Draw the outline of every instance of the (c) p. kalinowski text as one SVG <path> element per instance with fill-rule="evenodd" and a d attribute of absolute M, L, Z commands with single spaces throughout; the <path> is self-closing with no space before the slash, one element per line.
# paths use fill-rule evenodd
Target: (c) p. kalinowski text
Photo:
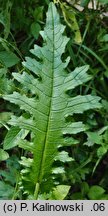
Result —
<path fill-rule="evenodd" d="M 48 203 L 43 204 L 37 203 L 33 203 L 32 206 L 32 211 L 83 211 L 83 203 L 80 204 L 76 203 L 68 205 L 57 204 L 53 205 L 55 204 L 51 204 L 47 202 Z"/>

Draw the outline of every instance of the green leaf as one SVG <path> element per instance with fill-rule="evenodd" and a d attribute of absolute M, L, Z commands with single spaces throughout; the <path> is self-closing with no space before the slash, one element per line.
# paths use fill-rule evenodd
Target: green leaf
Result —
<path fill-rule="evenodd" d="M 21 159 L 20 164 L 27 167 L 30 167 L 33 160 L 34 159 L 23 157 L 21 157 Z"/>
<path fill-rule="evenodd" d="M 19 62 L 21 60 L 16 56 L 17 55 L 10 51 L 1 51 L 0 54 L 0 61 L 4 66 L 8 68 L 13 66 Z"/>
<path fill-rule="evenodd" d="M 5 126 L 5 125 L 9 120 L 11 117 L 11 113 L 9 112 L 3 112 L 1 113 L 0 114 L 0 127 Z"/>
<path fill-rule="evenodd" d="M 90 200 L 96 200 L 101 199 L 105 191 L 102 187 L 95 185 L 91 187 L 89 191 L 88 196 Z"/>
<path fill-rule="evenodd" d="M 27 130 L 22 129 L 22 130 L 18 127 L 11 127 L 11 128 L 8 132 L 4 140 L 4 146 L 3 146 L 5 151 L 6 150 L 7 150 L 12 148 L 18 145 L 19 143 L 20 145 L 20 140 L 25 138 L 27 136 L 28 132 Z"/>
<path fill-rule="evenodd" d="M 37 21 L 43 20 L 43 12 L 44 6 L 39 6 L 38 8 L 37 6 L 33 14 L 34 19 Z"/>
<path fill-rule="evenodd" d="M 11 154 L 11 157 L 6 160 L 6 169 L 2 170 L 0 170 L 0 175 L 3 177 L 4 181 L 9 183 L 14 186 L 15 186 L 16 181 L 17 182 L 19 174 L 19 170 L 20 166 L 19 165 L 18 158 L 14 155 L 12 156 Z"/>
<path fill-rule="evenodd" d="M 54 168 L 52 171 L 53 174 L 61 174 L 65 173 L 64 167 L 56 167 L 58 168 Z"/>
<path fill-rule="evenodd" d="M 58 160 L 62 162 L 69 162 L 75 160 L 73 159 L 70 157 L 69 157 L 67 152 L 63 151 L 61 153 L 60 151 L 56 157 L 55 156 L 55 161 Z"/>
<path fill-rule="evenodd" d="M 108 34 L 106 34 L 102 37 L 101 42 L 108 42 Z"/>
<path fill-rule="evenodd" d="M 91 146 L 93 146 L 95 144 L 100 144 L 100 146 L 103 142 L 102 141 L 102 136 L 97 133 L 99 132 L 86 132 L 87 136 L 88 136 L 87 140 L 88 141 L 84 143 L 84 145 Z"/>
<path fill-rule="evenodd" d="M 7 1 L 5 8 L 6 8 L 4 11 L 2 7 L 2 12 L 0 14 L 0 23 L 3 24 L 4 28 L 4 38 L 7 39 L 10 32 L 10 11 L 12 6 L 12 2 L 11 1 Z"/>
<path fill-rule="evenodd" d="M 41 26 L 37 23 L 32 23 L 31 28 L 31 33 L 35 39 L 38 39 L 39 33 L 41 29 Z"/>
<path fill-rule="evenodd" d="M 0 149 L 0 161 L 2 161 L 7 160 L 9 156 L 7 152 L 2 149 Z"/>
<path fill-rule="evenodd" d="M 72 7 L 70 7 L 64 3 L 59 4 L 61 5 L 61 7 L 63 14 L 65 20 L 67 24 L 71 29 L 74 33 L 75 37 L 74 36 L 74 41 L 79 44 L 82 42 L 81 32 L 80 31 L 77 21 L 75 14 L 75 13 Z"/>
<path fill-rule="evenodd" d="M 81 191 L 83 196 L 87 194 L 89 191 L 89 186 L 87 182 L 82 182 L 81 187 Z"/>
<path fill-rule="evenodd" d="M 25 150 L 32 152 L 33 152 L 34 146 L 34 144 L 33 143 L 23 139 L 21 139 L 18 143 L 18 145 L 19 147 L 24 149 Z"/>
<path fill-rule="evenodd" d="M 12 92 L 14 88 L 14 84 L 12 80 L 8 80 L 7 78 L 3 77 L 1 78 L 0 79 L 0 88 L 1 86 L 0 90 L 0 94 L 8 94 Z"/>
<path fill-rule="evenodd" d="M 0 94 L 7 94 L 12 92 L 14 88 L 13 89 L 14 85 L 14 84 L 12 80 L 10 78 L 10 80 L 6 78 L 7 70 L 7 68 L 5 67 L 3 68 L 1 68 L 0 71 Z"/>
<path fill-rule="evenodd" d="M 7 200 L 7 199 L 11 199 L 14 192 L 14 188 L 10 185 L 5 183 L 5 182 L 0 181 L 0 198 Z"/>
<path fill-rule="evenodd" d="M 24 167 L 21 173 L 22 184 L 28 194 L 35 197 L 33 198 L 38 200 L 38 195 L 42 193 L 42 188 L 47 188 L 45 192 L 49 193 L 48 189 L 49 187 L 49 182 L 52 182 L 52 176 L 65 173 L 65 170 L 63 166 L 54 168 L 53 164 L 56 159 L 66 163 L 73 159 L 66 153 L 59 151 L 60 147 L 67 146 L 78 143 L 79 142 L 72 137 L 75 134 L 86 131 L 88 127 L 81 121 L 74 121 L 74 114 L 84 113 L 86 111 L 92 109 L 92 110 L 101 108 L 100 97 L 89 95 L 76 95 L 72 94 L 71 97 L 68 92 L 70 89 L 73 94 L 74 89 L 79 87 L 91 79 L 91 76 L 86 73 L 89 68 L 88 65 L 75 68 L 75 70 L 69 73 L 66 69 L 70 59 L 69 57 L 62 62 L 62 55 L 64 54 L 66 46 L 69 40 L 64 34 L 65 27 L 60 23 L 60 18 L 54 3 L 51 2 L 48 9 L 46 23 L 44 30 L 40 32 L 43 39 L 43 46 L 35 45 L 31 52 L 33 57 L 27 57 L 23 63 L 26 70 L 22 73 L 13 73 L 13 77 L 27 90 L 25 95 L 24 91 L 19 91 L 13 92 L 13 94 L 4 95 L 3 98 L 10 102 L 19 106 L 22 111 L 23 115 L 19 114 L 19 116 L 12 115 L 12 117 L 8 123 L 13 126 L 18 127 L 23 130 L 29 130 L 33 135 L 33 140 L 30 139 L 30 146 L 26 138 L 23 145 L 21 140 L 21 146 L 25 149 L 24 144 L 27 145 L 28 150 L 30 150 L 32 154 L 32 160 L 25 159 L 21 162 Z M 67 121 L 67 117 L 72 116 L 72 120 Z M 50 190 L 55 187 L 51 184 Z"/>
<path fill-rule="evenodd" d="M 98 158 L 102 158 L 107 152 L 108 151 L 108 147 L 106 146 L 102 146 L 98 148 L 97 153 Z"/>
<path fill-rule="evenodd" d="M 3 67 L 5 68 L 1 68 L 0 71 L 0 78 L 6 75 L 7 71 L 7 68 Z"/>
<path fill-rule="evenodd" d="M 66 185 L 58 185 L 57 187 L 56 185 L 56 189 L 55 187 L 52 193 L 52 195 L 50 199 L 51 201 L 51 199 L 58 200 L 64 200 L 64 199 L 67 195 L 70 189 L 70 186 Z"/>

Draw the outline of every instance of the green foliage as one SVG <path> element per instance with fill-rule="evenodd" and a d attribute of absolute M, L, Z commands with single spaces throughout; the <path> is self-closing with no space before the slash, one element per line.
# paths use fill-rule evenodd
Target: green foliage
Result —
<path fill-rule="evenodd" d="M 8 130 L 8 126 L 6 124 L 9 120 L 11 116 L 11 112 L 4 112 L 0 113 L 0 128 L 4 126 L 7 127 Z"/>
<path fill-rule="evenodd" d="M 80 30 L 79 28 L 75 14 L 76 14 L 74 8 L 67 6 L 66 3 L 60 3 L 60 4 L 64 18 L 67 24 L 71 29 L 75 36 L 74 35 L 74 40 L 75 42 L 80 44 L 82 41 Z"/>
<path fill-rule="evenodd" d="M 19 144 L 20 144 L 21 140 L 22 140 L 27 136 L 28 132 L 29 131 L 22 129 L 21 131 L 19 127 L 11 127 L 8 132 L 4 140 L 4 149 L 7 150 L 16 146 Z"/>
<path fill-rule="evenodd" d="M 0 184 L 0 199 L 3 199 L 1 200 L 6 199 L 7 199 L 8 196 L 8 199 L 12 197 L 14 190 L 14 188 L 8 184 L 5 183 L 1 181 Z"/>
<path fill-rule="evenodd" d="M 2 149 L 0 149 L 0 161 L 6 160 L 9 156 L 7 152 L 6 152 Z"/>
<path fill-rule="evenodd" d="M 82 186 L 81 188 L 81 192 L 77 193 L 75 193 L 72 195 L 72 199 L 78 199 L 76 200 L 81 199 L 97 200 L 108 200 L 108 194 L 105 194 L 105 190 L 100 186 L 96 185 L 94 185 L 90 187 L 89 186 L 86 182 L 83 182 L 81 186 Z"/>
<path fill-rule="evenodd" d="M 92 186 L 89 191 L 88 195 L 89 199 L 94 200 L 98 200 L 96 199 L 102 198 L 103 193 L 104 195 L 105 190 L 99 186 Z"/>
<path fill-rule="evenodd" d="M 90 0 L 81 0 L 81 6 L 85 7 L 86 6 L 89 4 Z"/>
<path fill-rule="evenodd" d="M 50 201 L 51 199 L 56 200 L 61 200 L 65 199 L 65 198 L 67 195 L 69 191 L 70 187 L 71 186 L 63 185 L 58 185 L 53 191 L 51 197 L 49 197 Z"/>
<path fill-rule="evenodd" d="M 104 4 L 108 4 L 108 1 L 106 0 L 99 0 L 100 3 Z"/>
<path fill-rule="evenodd" d="M 21 199 L 18 185 L 19 177 L 19 169 L 20 167 L 18 162 L 18 158 L 14 155 L 15 156 L 12 156 L 6 160 L 6 170 L 2 170 L 1 168 L 0 173 L 0 179 L 1 177 L 0 186 L 0 199 L 14 199 L 19 197 Z"/>
<path fill-rule="evenodd" d="M 99 103 L 100 97 L 89 95 L 79 95 L 71 97 L 68 95 L 68 91 L 72 90 L 86 82 L 92 77 L 87 74 L 88 66 L 78 67 L 71 73 L 68 73 L 64 70 L 69 62 L 69 57 L 63 63 L 61 57 L 64 52 L 68 39 L 63 34 L 64 30 L 64 26 L 60 24 L 59 16 L 53 3 L 50 3 L 47 18 L 46 25 L 43 31 L 40 32 L 45 43 L 43 47 L 35 45 L 31 52 L 35 57 L 35 58 L 26 57 L 26 62 L 22 62 L 24 66 L 32 72 L 30 73 L 24 72 L 21 74 L 13 73 L 14 78 L 24 86 L 34 96 L 30 98 L 23 93 L 23 94 L 16 92 L 12 94 L 3 96 L 3 98 L 15 104 L 20 106 L 20 109 L 25 111 L 30 114 L 30 118 L 25 118 L 23 115 L 19 117 L 13 116 L 8 123 L 14 126 L 8 133 L 4 142 L 4 149 L 8 149 L 18 145 L 19 140 L 26 137 L 20 135 L 22 132 L 17 127 L 27 130 L 32 131 L 34 137 L 32 146 L 28 144 L 32 154 L 33 154 L 33 159 L 28 159 L 23 156 L 21 164 L 25 167 L 22 171 L 22 183 L 25 191 L 29 195 L 33 195 L 36 200 L 43 189 L 44 193 L 49 186 L 49 182 L 53 183 L 52 178 L 52 163 L 57 160 L 64 162 L 69 162 L 73 160 L 64 150 L 58 154 L 57 152 L 61 146 L 72 145 L 74 140 L 70 136 L 86 130 L 86 125 L 81 121 L 67 121 L 68 117 L 78 113 L 82 113 L 87 110 L 101 108 L 101 104 Z M 61 172 L 58 167 L 53 170 L 53 174 Z"/>
<path fill-rule="evenodd" d="M 3 66 L 9 68 L 7 67 L 11 67 L 19 62 L 19 59 L 14 53 L 5 51 L 1 51 L 0 54 L 0 62 L 1 62 Z"/>

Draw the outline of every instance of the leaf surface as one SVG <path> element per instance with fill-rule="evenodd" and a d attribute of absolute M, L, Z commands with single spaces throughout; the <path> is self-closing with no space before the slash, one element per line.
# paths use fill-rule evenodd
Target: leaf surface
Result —
<path fill-rule="evenodd" d="M 50 2 L 47 16 L 46 25 L 43 31 L 40 32 L 44 42 L 42 47 L 35 45 L 31 52 L 35 58 L 27 57 L 25 62 L 23 64 L 26 70 L 21 74 L 13 73 L 14 78 L 24 87 L 28 90 L 28 94 L 22 94 L 18 92 L 13 92 L 13 94 L 5 95 L 3 98 L 19 106 L 22 112 L 30 114 L 30 118 L 25 118 L 24 115 L 17 117 L 13 115 L 9 123 L 14 126 L 31 131 L 34 135 L 34 140 L 32 148 L 33 160 L 28 159 L 30 158 L 23 159 L 22 165 L 26 168 L 22 170 L 22 180 L 27 192 L 33 194 L 33 190 L 35 199 L 37 199 L 39 192 L 43 188 L 47 181 L 51 180 L 51 174 L 64 173 L 65 171 L 63 167 L 52 168 L 53 161 L 58 159 L 62 162 L 67 161 L 72 161 L 72 159 L 65 153 L 58 153 L 59 146 L 76 144 L 78 142 L 70 135 L 79 133 L 86 130 L 85 125 L 80 121 L 75 122 L 74 120 L 67 122 L 67 117 L 76 113 L 82 113 L 90 109 L 96 109 L 101 107 L 99 102 L 100 98 L 95 96 L 87 95 L 81 96 L 81 95 L 70 97 L 67 90 L 74 90 L 74 88 L 79 86 L 88 81 L 91 77 L 87 74 L 88 66 L 78 67 L 69 74 L 65 69 L 69 62 L 69 57 L 64 61 L 62 61 L 62 56 L 65 51 L 65 47 L 69 40 L 63 33 L 65 28 L 60 22 L 59 15 L 54 4 Z M 65 157 L 63 161 L 63 154 Z M 30 92 L 32 96 L 30 98 Z"/>

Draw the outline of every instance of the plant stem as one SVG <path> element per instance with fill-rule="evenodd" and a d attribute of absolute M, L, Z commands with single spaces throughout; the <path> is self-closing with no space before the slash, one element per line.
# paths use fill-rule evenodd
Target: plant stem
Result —
<path fill-rule="evenodd" d="M 39 185 L 40 187 L 39 183 L 36 183 L 34 194 L 34 199 L 37 200 L 39 191 Z"/>

